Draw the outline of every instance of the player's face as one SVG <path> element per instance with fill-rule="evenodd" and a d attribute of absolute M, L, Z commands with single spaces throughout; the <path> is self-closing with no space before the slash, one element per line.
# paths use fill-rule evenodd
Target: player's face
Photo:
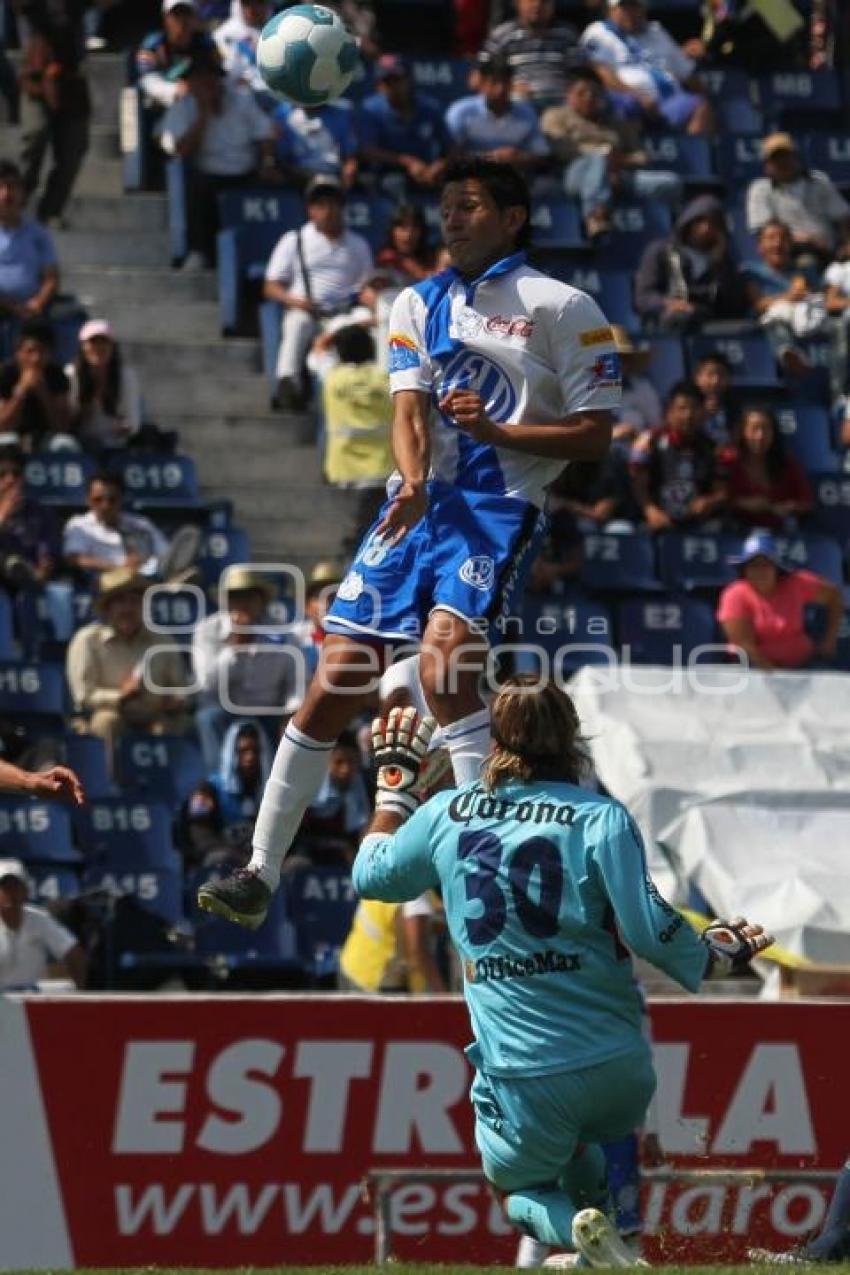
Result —
<path fill-rule="evenodd" d="M 475 179 L 467 179 L 460 182 L 450 182 L 441 195 L 441 228 L 452 265 L 463 274 L 475 277 L 493 263 L 515 251 L 517 235 L 525 221 L 525 212 L 519 205 L 500 210 L 482 182 Z"/>

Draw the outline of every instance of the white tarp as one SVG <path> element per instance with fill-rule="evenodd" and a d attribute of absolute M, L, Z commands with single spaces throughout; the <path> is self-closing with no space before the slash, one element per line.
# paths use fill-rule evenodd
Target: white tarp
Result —
<path fill-rule="evenodd" d="M 823 963 L 850 963 L 850 677 L 844 674 L 762 673 L 708 666 L 694 669 L 629 668 L 584 668 L 570 685 L 601 783 L 632 810 L 646 837 L 651 870 L 671 898 L 684 903 L 694 886 L 718 913 L 748 912 L 769 926 L 790 951 Z M 658 847 L 659 841 L 672 853 L 672 868 Z"/>

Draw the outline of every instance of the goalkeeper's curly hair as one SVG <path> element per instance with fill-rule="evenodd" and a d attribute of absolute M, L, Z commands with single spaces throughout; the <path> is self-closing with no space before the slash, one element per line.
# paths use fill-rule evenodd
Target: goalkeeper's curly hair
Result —
<path fill-rule="evenodd" d="M 482 769 L 482 783 L 490 790 L 509 781 L 530 782 L 545 779 L 577 784 L 590 768 L 590 757 L 580 730 L 578 715 L 570 697 L 552 682 L 540 685 L 538 679 L 530 675 L 520 675 L 509 678 L 498 693 L 491 710 L 491 724 L 494 746 Z"/>

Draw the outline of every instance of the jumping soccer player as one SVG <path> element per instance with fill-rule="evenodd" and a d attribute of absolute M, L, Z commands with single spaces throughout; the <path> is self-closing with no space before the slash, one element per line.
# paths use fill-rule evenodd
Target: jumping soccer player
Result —
<path fill-rule="evenodd" d="M 533 677 L 514 677 L 500 690 L 492 709 L 493 748 L 478 782 L 438 795 L 416 810 L 415 781 L 433 724 L 406 708 L 372 724 L 378 770 L 376 812 L 354 863 L 353 882 L 360 897 L 399 903 L 439 886 L 450 933 L 465 973 L 464 989 L 475 1039 L 467 1052 L 477 1072 L 472 1089 L 477 1144 L 487 1180 L 502 1194 L 507 1216 L 517 1227 L 548 1246 L 575 1246 L 591 1265 L 631 1266 L 636 1262 L 606 1215 L 609 1202 L 602 1143 L 620 1139 L 642 1124 L 656 1084 L 651 1055 L 641 1028 L 642 1002 L 633 977 L 630 949 L 695 992 L 703 979 L 742 968 L 773 941 L 757 924 L 713 922 L 700 938 L 660 894 L 649 876 L 641 836 L 622 804 L 577 786 L 586 759 L 575 708 L 567 695 L 550 682 L 540 689 Z"/>
<path fill-rule="evenodd" d="M 284 732 L 257 819 L 250 865 L 224 880 L 201 887 L 199 906 L 253 928 L 263 922 L 281 867 L 306 807 L 323 780 L 332 743 L 354 715 L 365 707 L 392 646 L 421 642 L 420 676 L 429 708 L 440 724 L 458 784 L 476 778 L 489 744 L 489 721 L 477 688 L 487 652 L 486 625 L 512 612 L 542 529 L 545 490 L 569 460 L 595 460 L 605 455 L 620 394 L 619 365 L 611 328 L 590 297 L 529 267 L 523 251 L 529 235 L 530 194 L 523 178 L 509 165 L 479 158 L 458 162 L 447 170 L 441 196 L 441 227 L 453 266 L 401 292 L 390 318 L 390 387 L 394 397 L 393 446 L 398 468 L 388 485 L 389 499 L 363 541 L 328 613 L 319 667 L 303 703 Z"/>

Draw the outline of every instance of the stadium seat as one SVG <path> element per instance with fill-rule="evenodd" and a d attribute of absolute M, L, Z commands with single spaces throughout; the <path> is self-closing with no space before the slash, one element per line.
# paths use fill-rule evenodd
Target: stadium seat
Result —
<path fill-rule="evenodd" d="M 838 472 L 840 465 L 838 453 L 833 449 L 829 414 L 825 409 L 813 406 L 783 406 L 776 413 L 782 435 L 791 452 L 808 472 Z"/>
<path fill-rule="evenodd" d="M 649 534 L 643 533 L 624 535 L 594 533 L 585 535 L 583 540 L 584 558 L 581 575 L 582 581 L 587 587 L 604 591 L 658 591 L 662 587 L 655 571 L 653 540 Z"/>
<path fill-rule="evenodd" d="M 721 588 L 735 578 L 735 568 L 729 565 L 728 558 L 740 549 L 740 540 L 736 536 L 714 535 L 695 531 L 691 532 L 665 532 L 657 538 L 659 574 L 664 585 L 669 589 L 686 591 Z"/>
<path fill-rule="evenodd" d="M 609 609 L 604 604 L 588 599 L 565 600 L 558 598 L 530 599 L 523 611 L 522 649 L 513 652 L 515 672 L 548 676 L 561 680 L 583 666 L 615 663 L 617 659 L 614 643 L 613 625 Z"/>
<path fill-rule="evenodd" d="M 763 168 L 761 156 L 761 138 L 757 136 L 747 136 L 723 134 L 719 138 L 717 144 L 717 155 L 719 172 L 730 190 L 739 190 L 754 179 L 763 175 Z"/>
<path fill-rule="evenodd" d="M 842 554 L 840 546 L 831 536 L 808 533 L 778 539 L 780 550 L 789 566 L 810 571 L 823 577 L 841 587 L 843 586 Z"/>
<path fill-rule="evenodd" d="M 177 864 L 171 829 L 171 817 L 168 809 L 163 805 L 125 797 L 112 797 L 94 801 L 73 811 L 72 817 L 78 843 L 87 861 L 114 869 L 156 868 L 173 869 Z"/>
<path fill-rule="evenodd" d="M 199 621 L 205 618 L 207 611 L 206 597 L 198 585 L 170 586 L 154 586 L 145 596 L 145 615 L 153 630 L 162 632 L 164 642 L 189 643 L 193 632 Z"/>
<path fill-rule="evenodd" d="M 281 227 L 270 224 L 230 227 L 218 233 L 218 268 L 217 273 L 221 332 L 228 334 L 251 328 L 255 320 L 253 304 L 249 306 L 251 284 L 256 285 L 263 279 L 269 258 L 282 233 Z"/>
<path fill-rule="evenodd" d="M 377 253 L 384 244 L 393 212 L 392 203 L 387 199 L 379 196 L 357 195 L 349 195 L 345 204 L 344 214 L 347 228 L 358 233 L 367 239 L 373 252 Z"/>
<path fill-rule="evenodd" d="M 30 494 L 46 504 L 77 508 L 85 506 L 88 481 L 95 471 L 95 464 L 92 458 L 79 452 L 57 452 L 35 453 L 27 458 L 25 470 L 26 487 Z"/>
<path fill-rule="evenodd" d="M 80 778 L 89 801 L 112 797 L 117 792 L 108 771 L 106 748 L 103 739 L 90 735 L 69 734 L 65 738 L 65 763 L 77 773 Z"/>
<path fill-rule="evenodd" d="M 716 638 L 715 620 L 712 608 L 707 602 L 669 597 L 655 601 L 629 600 L 621 603 L 618 609 L 618 632 L 623 659 L 640 664 L 680 665 L 687 662 L 697 648 L 715 645 Z"/>
<path fill-rule="evenodd" d="M 262 369 L 273 393 L 277 380 L 276 366 L 281 337 L 281 329 L 284 311 L 281 303 L 271 300 L 261 302 L 258 312 L 260 335 Z"/>
<path fill-rule="evenodd" d="M 832 664 L 835 669 L 845 672 L 850 672 L 850 612 L 845 611 L 843 615 L 839 630 L 836 653 Z"/>
<path fill-rule="evenodd" d="M 76 897 L 80 892 L 80 879 L 77 871 L 69 867 L 52 865 L 27 863 L 27 872 L 31 885 L 30 894 L 32 902 L 42 906 L 47 906 L 58 901 Z"/>
<path fill-rule="evenodd" d="M 0 589 L 0 660 L 14 660 L 16 654 L 13 621 L 13 609 L 12 602 L 9 596 L 4 590 Z"/>
<path fill-rule="evenodd" d="M 54 802 L 44 802 L 28 798 L 0 796 L 0 858 L 14 857 L 30 862 L 73 864 L 79 862 L 80 856 L 73 844 L 71 833 L 71 817 L 66 807 Z"/>
<path fill-rule="evenodd" d="M 612 271 L 573 262 L 552 262 L 549 272 L 554 277 L 586 292 L 596 300 L 609 320 L 620 324 L 632 331 L 639 330 L 640 325 L 633 308 L 631 276 L 625 271 Z"/>
<path fill-rule="evenodd" d="M 531 219 L 532 239 L 535 247 L 544 250 L 576 249 L 586 246 L 584 238 L 578 206 L 575 202 L 565 199 L 553 199 L 541 198 L 534 201 Z"/>
<path fill-rule="evenodd" d="M 648 156 L 648 167 L 671 169 L 687 180 L 703 184 L 715 182 L 719 179 L 714 169 L 711 143 L 704 137 L 649 132 L 645 135 L 644 146 Z"/>
<path fill-rule="evenodd" d="M 786 114 L 792 113 L 796 116 L 804 113 L 823 118 L 825 113 L 837 111 L 841 108 L 841 94 L 838 74 L 833 70 L 810 71 L 803 68 L 785 71 L 777 71 L 766 77 L 759 78 L 756 82 L 763 113 L 770 125 L 781 125 Z"/>
<path fill-rule="evenodd" d="M 127 500 L 133 502 L 134 506 L 150 508 L 196 508 L 199 503 L 199 490 L 195 462 L 189 456 L 171 456 L 154 453 L 129 452 L 115 456 L 109 460 L 109 470 L 119 476 L 123 482 Z"/>
<path fill-rule="evenodd" d="M 612 207 L 612 229 L 602 249 L 605 261 L 613 267 L 634 271 L 647 244 L 668 235 L 671 227 L 671 217 L 669 209 L 659 202 L 641 201 L 620 201 Z"/>
<path fill-rule="evenodd" d="M 807 162 L 811 167 L 828 173 L 834 183 L 840 186 L 850 184 L 850 139 L 846 133 L 825 133 L 820 132 L 810 134 L 804 138 L 804 151 Z"/>
<path fill-rule="evenodd" d="M 815 494 L 816 505 L 815 514 L 818 525 L 826 532 L 835 537 L 846 546 L 850 541 L 850 475 L 842 475 L 830 472 L 810 475 Z"/>
<path fill-rule="evenodd" d="M 653 336 L 648 339 L 651 355 L 647 371 L 647 376 L 663 398 L 675 384 L 686 378 L 684 352 L 681 337 L 671 335 L 669 336 Z"/>
<path fill-rule="evenodd" d="M 466 59 L 414 57 L 407 59 L 415 88 L 421 92 L 435 99 L 445 108 L 470 92 L 468 83 L 471 66 Z"/>
<path fill-rule="evenodd" d="M 0 712 L 6 716 L 49 719 L 62 717 L 67 707 L 64 672 L 62 664 L 40 663 L 16 663 L 8 661 L 0 661 Z"/>
<path fill-rule="evenodd" d="M 94 863 L 85 869 L 81 882 L 85 892 L 102 893 L 113 902 L 130 895 L 139 905 L 173 926 L 177 926 L 185 922 L 182 900 L 182 878 L 179 869 L 155 869 L 137 868 L 125 870 Z"/>
<path fill-rule="evenodd" d="M 215 586 L 225 568 L 233 564 L 247 562 L 251 559 L 250 541 L 247 533 L 237 526 L 209 531 L 205 536 L 199 565 L 203 575 L 205 586 Z"/>
<path fill-rule="evenodd" d="M 199 749 L 191 740 L 176 736 L 158 736 L 128 735 L 121 738 L 118 745 L 117 768 L 120 785 L 128 792 L 144 794 L 145 799 L 164 803 L 171 808 L 181 801 L 206 777 Z"/>
<path fill-rule="evenodd" d="M 297 958 L 309 976 L 314 980 L 327 979 L 337 971 L 339 951 L 349 931 L 356 905 L 356 897 L 349 872 L 333 867 L 310 867 L 293 872 L 286 879 L 287 913 L 295 931 L 295 947 Z"/>
<path fill-rule="evenodd" d="M 234 227 L 268 225 L 275 227 L 279 235 L 304 223 L 306 215 L 303 199 L 298 192 L 287 189 L 266 188 L 238 189 L 222 192 L 218 197 L 220 228 L 225 229 Z"/>
<path fill-rule="evenodd" d="M 711 353 L 719 351 L 725 355 L 731 365 L 733 386 L 739 388 L 778 388 L 781 383 L 778 376 L 773 352 L 765 336 L 761 334 L 736 336 L 713 336 L 698 334 L 690 337 L 688 341 L 690 362 L 692 366 Z"/>

